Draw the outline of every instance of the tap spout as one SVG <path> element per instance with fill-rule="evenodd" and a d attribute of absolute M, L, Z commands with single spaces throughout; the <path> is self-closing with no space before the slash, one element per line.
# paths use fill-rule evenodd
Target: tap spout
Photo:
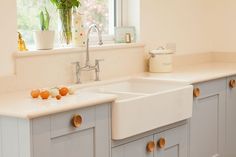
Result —
<path fill-rule="evenodd" d="M 97 34 L 98 32 L 98 41 L 99 39 L 98 45 L 103 45 L 102 36 L 102 34 L 100 30 L 96 24 L 91 24 L 93 25 L 90 25 L 88 30 L 87 37 L 86 52 L 86 66 L 90 66 L 90 59 L 89 48 L 90 36 L 91 32 L 93 29 L 96 30 Z"/>

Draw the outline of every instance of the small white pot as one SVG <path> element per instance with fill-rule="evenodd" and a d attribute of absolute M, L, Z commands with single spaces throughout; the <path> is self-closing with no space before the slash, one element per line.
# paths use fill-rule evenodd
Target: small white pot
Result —
<path fill-rule="evenodd" d="M 54 41 L 55 33 L 54 31 L 35 31 L 34 34 L 34 38 L 36 49 L 41 50 L 46 50 L 53 49 L 54 45 Z"/>

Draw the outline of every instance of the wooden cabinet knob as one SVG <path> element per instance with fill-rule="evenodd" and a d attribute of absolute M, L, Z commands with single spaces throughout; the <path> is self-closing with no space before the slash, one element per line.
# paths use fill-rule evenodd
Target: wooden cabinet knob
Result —
<path fill-rule="evenodd" d="M 229 84 L 230 88 L 235 88 L 236 86 L 236 81 L 234 80 L 230 80 Z"/>
<path fill-rule="evenodd" d="M 150 142 L 149 141 L 146 147 L 147 152 L 153 152 L 155 148 L 155 142 L 153 141 Z"/>
<path fill-rule="evenodd" d="M 73 127 L 77 128 L 81 126 L 82 122 L 82 117 L 79 115 L 74 115 L 71 121 Z"/>
<path fill-rule="evenodd" d="M 157 146 L 162 149 L 163 148 L 165 147 L 166 142 L 165 138 L 160 138 L 158 142 L 157 141 Z"/>
<path fill-rule="evenodd" d="M 198 88 L 194 88 L 193 93 L 194 97 L 199 97 L 200 95 L 200 89 Z"/>

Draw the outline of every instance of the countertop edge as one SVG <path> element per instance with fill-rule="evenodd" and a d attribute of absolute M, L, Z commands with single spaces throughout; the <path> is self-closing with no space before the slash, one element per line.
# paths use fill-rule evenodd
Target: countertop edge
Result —
<path fill-rule="evenodd" d="M 233 76 L 236 75 L 236 72 L 229 74 L 224 74 L 216 76 L 214 76 L 206 78 L 194 80 L 190 82 L 190 84 L 194 84 L 206 82 L 208 81 L 220 79 Z"/>
<path fill-rule="evenodd" d="M 93 106 L 100 105 L 107 103 L 113 103 L 117 98 L 118 97 L 114 95 L 110 95 L 106 98 L 98 99 L 90 101 L 89 99 L 88 101 L 76 104 L 72 104 L 57 108 L 51 108 L 51 109 L 47 111 L 43 110 L 42 111 L 30 112 L 26 114 L 22 113 L 16 114 L 15 112 L 13 113 L 8 113 L 0 112 L 0 115 L 3 116 L 16 118 L 23 119 L 27 119 L 29 120 L 46 116 L 48 116 L 59 113 L 70 111 L 75 109 L 79 109 Z"/>

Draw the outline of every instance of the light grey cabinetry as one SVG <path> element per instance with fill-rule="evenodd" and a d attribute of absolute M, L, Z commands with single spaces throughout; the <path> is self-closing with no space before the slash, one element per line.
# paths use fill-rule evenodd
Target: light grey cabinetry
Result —
<path fill-rule="evenodd" d="M 105 104 L 65 112 L 54 114 L 29 120 L 27 119 L 22 119 L 7 117 L 0 117 L 0 157 L 110 157 L 111 152 L 110 151 L 111 146 L 110 141 L 111 138 L 110 133 L 110 104 Z M 81 118 L 75 120 L 78 127 L 74 127 L 72 122 L 74 115 Z"/>
<path fill-rule="evenodd" d="M 122 145 L 117 146 L 113 148 L 112 149 L 112 157 L 187 157 L 187 127 L 186 125 L 182 125 L 175 128 L 170 129 L 157 133 L 150 134 L 149 136 L 143 137 L 134 141 L 129 142 Z M 153 152 L 152 150 L 150 153 L 147 149 L 147 147 L 150 142 L 154 142 Z M 159 143 L 161 138 L 165 141 L 162 144 L 162 148 L 161 148 Z"/>
<path fill-rule="evenodd" d="M 152 134 L 151 136 L 145 137 L 141 139 L 119 146 L 112 149 L 112 157 L 153 157 L 153 152 L 147 152 L 146 147 L 148 143 L 154 140 Z"/>
<path fill-rule="evenodd" d="M 196 90 L 198 88 L 200 92 L 200 96 L 194 98 L 193 111 L 193 115 L 190 121 L 189 126 L 189 132 L 190 136 L 189 140 L 190 148 L 190 157 L 224 157 L 225 145 L 225 141 L 226 127 L 225 123 L 226 119 L 226 79 L 218 79 L 220 80 L 215 80 L 194 85 Z"/>
<path fill-rule="evenodd" d="M 236 157 L 236 89 L 234 85 L 235 84 L 236 76 L 232 76 L 232 77 L 227 78 L 227 122 L 226 120 L 227 128 L 226 136 L 227 148 L 227 152 L 226 157 Z"/>
<path fill-rule="evenodd" d="M 96 157 L 110 157 L 110 146 L 109 142 L 110 138 L 109 127 L 109 109 L 108 105 L 99 105 L 101 106 L 87 108 L 49 116 L 47 117 L 35 119 L 32 122 L 32 131 L 33 153 L 33 157 Z M 72 127 L 71 120 L 74 115 L 80 115 L 82 118 L 82 124 L 78 128 Z"/>
<path fill-rule="evenodd" d="M 187 127 L 188 126 L 184 125 L 183 126 L 169 130 L 163 132 L 155 135 L 153 140 L 157 142 L 157 151 L 154 152 L 154 157 L 187 157 L 187 153 L 188 149 L 187 144 Z M 158 146 L 160 141 L 160 139 L 165 139 L 166 142 L 164 147 L 162 148 L 161 148 Z"/>

